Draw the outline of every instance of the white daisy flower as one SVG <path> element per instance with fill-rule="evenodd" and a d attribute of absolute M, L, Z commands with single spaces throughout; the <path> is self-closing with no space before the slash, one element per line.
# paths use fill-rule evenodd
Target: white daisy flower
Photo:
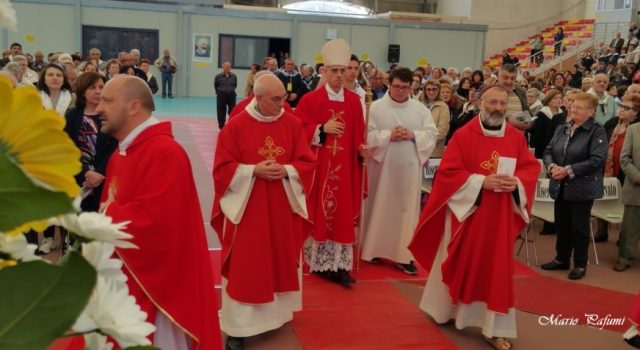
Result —
<path fill-rule="evenodd" d="M 99 334 L 95 332 L 84 335 L 85 349 L 90 350 L 112 350 L 114 344 L 107 342 L 107 337 Z"/>
<path fill-rule="evenodd" d="M 126 286 L 127 276 L 122 271 L 122 261 L 116 258 L 110 258 L 114 255 L 115 247 L 113 244 L 96 241 L 82 244 L 82 256 L 97 270 L 98 274 L 106 278 L 115 282 L 118 287 Z"/>
<path fill-rule="evenodd" d="M 4 253 L 9 254 L 13 259 L 18 260 L 25 262 L 33 261 L 37 260 L 41 260 L 41 258 L 33 254 L 37 248 L 37 245 L 33 244 L 28 244 L 25 236 L 21 234 L 15 236 L 11 236 L 0 233 L 0 251 Z"/>
<path fill-rule="evenodd" d="M 96 287 L 85 309 L 72 327 L 75 332 L 87 332 L 96 330 L 115 339 L 122 348 L 140 345 L 152 345 L 147 336 L 156 330 L 155 326 L 146 322 L 147 314 L 137 305 L 134 297 L 129 295 L 126 287 L 118 288 L 114 282 L 98 275 Z"/>
<path fill-rule="evenodd" d="M 130 242 L 124 240 L 132 238 L 132 235 L 122 231 L 131 221 L 127 221 L 115 224 L 110 217 L 94 212 L 85 212 L 78 214 L 68 214 L 63 216 L 50 219 L 50 224 L 55 225 L 62 226 L 69 231 L 79 236 L 93 240 L 111 243 L 117 247 L 124 248 L 137 248 L 137 246 Z"/>

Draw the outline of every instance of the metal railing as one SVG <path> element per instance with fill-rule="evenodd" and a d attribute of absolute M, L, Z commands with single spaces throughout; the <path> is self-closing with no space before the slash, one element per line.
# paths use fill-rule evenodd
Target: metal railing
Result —
<path fill-rule="evenodd" d="M 580 58 L 581 53 L 585 51 L 592 51 L 595 47 L 596 39 L 592 37 L 593 38 L 584 38 L 582 43 L 578 45 L 567 45 L 569 46 L 562 45 L 561 54 L 549 60 L 544 60 L 542 64 L 529 72 L 534 76 L 537 75 L 552 67 L 559 67 L 560 70 L 565 70 L 575 63 L 567 65 L 563 68 L 563 63 L 575 56 L 577 62 Z M 527 55 L 526 60 L 527 62 L 531 62 L 531 55 Z M 565 38 L 563 42 L 571 40 L 577 40 L 574 38 Z M 544 56 L 544 51 L 542 53 Z"/>

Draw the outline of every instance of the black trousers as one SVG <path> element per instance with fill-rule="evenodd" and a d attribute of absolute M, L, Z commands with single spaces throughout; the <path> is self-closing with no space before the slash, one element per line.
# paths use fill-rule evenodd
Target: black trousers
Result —
<path fill-rule="evenodd" d="M 556 249 L 557 253 L 556 260 L 562 263 L 569 263 L 573 252 L 574 267 L 579 268 L 584 268 L 587 266 L 588 254 L 588 249 L 590 234 L 590 225 L 591 209 L 593 205 L 593 200 L 583 201 L 569 201 L 562 199 L 563 195 L 561 190 L 559 197 L 554 204 L 554 211 L 556 232 L 557 236 Z"/>
<path fill-rule="evenodd" d="M 226 122 L 226 115 L 232 111 L 236 104 L 236 95 L 224 94 L 217 94 L 217 117 L 219 125 L 219 129 L 223 128 Z"/>

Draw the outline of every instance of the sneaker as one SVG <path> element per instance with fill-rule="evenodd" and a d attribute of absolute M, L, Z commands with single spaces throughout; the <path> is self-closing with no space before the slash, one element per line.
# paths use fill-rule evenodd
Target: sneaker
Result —
<path fill-rule="evenodd" d="M 399 263 L 395 265 L 404 272 L 409 275 L 417 275 L 418 271 L 416 267 L 413 263 L 413 262 L 408 263 L 410 264 L 401 264 Z"/>

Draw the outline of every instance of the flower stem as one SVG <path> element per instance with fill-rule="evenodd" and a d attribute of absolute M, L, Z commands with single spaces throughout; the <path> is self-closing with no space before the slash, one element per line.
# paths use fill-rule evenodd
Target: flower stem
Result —
<path fill-rule="evenodd" d="M 98 329 L 94 329 L 89 331 L 83 332 L 74 332 L 66 333 L 61 336 L 62 338 L 69 337 L 81 336 L 82 335 L 88 334 L 99 331 Z"/>

